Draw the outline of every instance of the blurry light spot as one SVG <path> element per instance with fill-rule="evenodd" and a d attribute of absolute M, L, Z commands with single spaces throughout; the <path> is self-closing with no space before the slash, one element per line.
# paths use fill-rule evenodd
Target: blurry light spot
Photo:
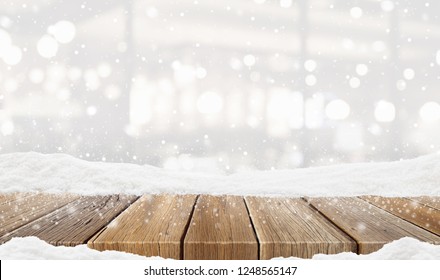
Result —
<path fill-rule="evenodd" d="M 352 49 L 354 46 L 354 42 L 352 40 L 348 38 L 345 38 L 342 40 L 342 44 L 343 48 L 348 49 Z"/>
<path fill-rule="evenodd" d="M 223 107 L 223 101 L 222 97 L 218 94 L 214 92 L 206 92 L 202 94 L 198 97 L 197 104 L 197 108 L 200 113 L 205 114 L 213 114 L 221 112 L 221 111 Z"/>
<path fill-rule="evenodd" d="M 420 116 L 421 117 L 423 121 L 431 122 L 440 120 L 440 105 L 436 102 L 426 102 L 421 108 L 419 112 Z"/>
<path fill-rule="evenodd" d="M 363 76 L 367 74 L 368 72 L 368 66 L 364 64 L 359 64 L 357 65 L 356 66 L 356 72 L 359 76 Z"/>
<path fill-rule="evenodd" d="M 140 131 L 140 130 L 136 125 L 130 124 L 126 126 L 124 130 L 127 135 L 133 137 L 139 137 Z"/>
<path fill-rule="evenodd" d="M 190 156 L 185 154 L 179 156 L 178 161 L 180 166 L 183 170 L 188 171 L 192 170 L 194 167 L 194 162 Z"/>
<path fill-rule="evenodd" d="M 127 50 L 127 43 L 125 42 L 119 42 L 117 45 L 117 50 L 122 53 L 125 53 Z"/>
<path fill-rule="evenodd" d="M 194 67 L 190 65 L 181 65 L 180 63 L 176 65 L 175 67 L 173 62 L 174 74 L 174 79 L 180 84 L 185 85 L 189 84 L 193 82 L 196 76 L 196 71 Z"/>
<path fill-rule="evenodd" d="M 66 69 L 64 65 L 60 64 L 54 64 L 49 66 L 48 66 L 46 71 L 47 79 L 51 81 L 49 82 L 54 82 L 58 83 L 64 80 L 66 76 Z"/>
<path fill-rule="evenodd" d="M 72 81 L 76 81 L 80 79 L 82 75 L 82 72 L 80 68 L 76 67 L 73 67 L 68 70 L 67 77 Z"/>
<path fill-rule="evenodd" d="M 173 94 L 175 90 L 175 88 L 173 84 L 169 79 L 164 78 L 160 80 L 158 84 L 158 88 L 159 88 L 161 92 L 168 94 Z"/>
<path fill-rule="evenodd" d="M 250 78 L 252 82 L 258 82 L 260 79 L 260 73 L 255 71 L 253 71 L 252 73 L 251 71 Z"/>
<path fill-rule="evenodd" d="M 62 20 L 64 21 L 59 21 L 55 24 L 49 27 L 48 29 L 48 33 L 52 35 L 59 43 L 66 44 L 72 41 L 74 38 L 76 34 L 76 30 L 75 26 L 72 22 Z"/>
<path fill-rule="evenodd" d="M 380 100 L 376 105 L 374 114 L 377 121 L 382 122 L 392 122 L 395 118 L 396 110 L 394 104 L 384 100 Z"/>
<path fill-rule="evenodd" d="M 436 53 L 436 61 L 439 66 L 440 64 L 440 51 L 439 49 Z"/>
<path fill-rule="evenodd" d="M 174 60 L 171 65 L 171 67 L 174 69 L 172 70 L 176 70 L 182 66 L 181 62 L 178 60 Z"/>
<path fill-rule="evenodd" d="M 37 84 L 41 83 L 44 79 L 45 73 L 44 75 L 44 71 L 39 68 L 34 68 L 36 69 L 32 69 L 29 74 L 29 79 L 32 83 Z"/>
<path fill-rule="evenodd" d="M 152 117 L 153 113 L 153 103 L 151 99 L 151 93 L 154 89 L 147 83 L 145 78 L 141 76 L 138 76 L 133 84 L 132 89 L 130 93 L 130 123 L 135 126 L 139 126 L 144 125 L 150 121 Z"/>
<path fill-rule="evenodd" d="M 7 28 L 11 27 L 12 23 L 12 21 L 9 17 L 5 16 L 1 16 L 0 19 L 0 26 L 4 27 L 2 28 Z"/>
<path fill-rule="evenodd" d="M 360 85 L 360 79 L 356 77 L 352 77 L 349 81 L 349 84 L 351 88 L 358 88 Z"/>
<path fill-rule="evenodd" d="M 93 69 L 88 69 L 84 74 L 84 81 L 85 79 L 87 89 L 92 91 L 97 90 L 100 86 L 101 85 L 99 77 L 97 71 L 96 71 Z"/>
<path fill-rule="evenodd" d="M 66 101 L 70 99 L 71 93 L 68 89 L 65 88 L 60 90 L 57 93 L 57 98 L 62 101 Z"/>
<path fill-rule="evenodd" d="M 253 116 L 249 116 L 246 121 L 247 125 L 253 128 L 254 128 L 258 127 L 259 123 L 259 121 L 257 117 Z"/>
<path fill-rule="evenodd" d="M 386 50 L 386 44 L 382 41 L 375 41 L 372 45 L 373 50 L 376 52 L 382 52 Z"/>
<path fill-rule="evenodd" d="M 289 159 L 290 163 L 295 167 L 298 167 L 302 165 L 304 161 L 304 156 L 302 152 L 298 151 L 295 151 L 290 154 Z"/>
<path fill-rule="evenodd" d="M 121 94 L 121 92 L 118 86 L 114 85 L 110 85 L 106 87 L 104 91 L 104 95 L 110 100 L 115 100 L 119 98 Z"/>
<path fill-rule="evenodd" d="M 57 53 L 58 49 L 58 43 L 53 37 L 48 35 L 44 35 L 38 42 L 37 45 L 37 50 L 40 55 L 45 58 L 50 58 L 54 57 Z"/>
<path fill-rule="evenodd" d="M 305 124 L 307 128 L 314 129 L 318 129 L 322 126 L 324 118 L 324 98 L 322 94 L 315 94 L 314 93 L 313 98 L 309 98 L 306 100 L 305 109 Z"/>
<path fill-rule="evenodd" d="M 368 127 L 368 131 L 372 134 L 377 136 L 382 134 L 382 128 L 377 124 L 375 123 L 373 124 Z"/>
<path fill-rule="evenodd" d="M 22 53 L 21 49 L 15 46 L 10 46 L 5 52 L 2 56 L 5 63 L 12 66 L 17 64 L 21 61 L 22 57 Z"/>
<path fill-rule="evenodd" d="M 170 157 L 166 159 L 164 163 L 163 168 L 169 170 L 179 170 L 180 167 L 178 159 L 174 157 Z"/>
<path fill-rule="evenodd" d="M 267 1 L 265 0 L 254 0 L 255 3 L 259 4 L 263 4 Z"/>
<path fill-rule="evenodd" d="M 316 61 L 312 60 L 307 60 L 306 62 L 305 60 L 304 66 L 307 71 L 312 72 L 316 69 L 317 65 Z"/>
<path fill-rule="evenodd" d="M 316 85 L 317 81 L 317 80 L 316 76 L 309 74 L 311 75 L 307 75 L 305 79 L 305 81 L 306 85 L 311 86 L 312 86 Z"/>
<path fill-rule="evenodd" d="M 146 15 L 150 18 L 156 18 L 158 16 L 158 12 L 157 8 L 153 7 L 148 7 L 146 11 Z"/>
<path fill-rule="evenodd" d="M 352 152 L 358 150 L 362 147 L 363 137 L 364 137 L 363 133 L 363 129 L 361 125 L 356 123 L 344 123 L 339 124 L 336 128 L 336 132 L 334 138 L 334 146 L 335 150 L 348 152 Z"/>
<path fill-rule="evenodd" d="M 0 29 L 0 57 L 3 57 L 5 52 L 10 46 L 12 42 L 11 38 L 8 32 L 2 29 Z"/>
<path fill-rule="evenodd" d="M 283 8 L 290 8 L 292 5 L 292 0 L 280 0 L 280 6 Z"/>
<path fill-rule="evenodd" d="M 289 133 L 290 129 L 299 129 L 303 127 L 304 123 L 304 118 L 303 114 L 304 110 L 303 103 L 303 97 L 301 93 L 297 92 L 291 92 L 284 89 L 276 88 L 272 90 L 271 89 L 269 101 L 267 105 L 267 111 L 268 133 L 273 136 L 280 137 L 285 137 Z"/>
<path fill-rule="evenodd" d="M 86 110 L 87 114 L 87 115 L 92 116 L 96 115 L 97 111 L 97 108 L 94 106 L 89 106 L 89 108 L 88 106 Z"/>
<path fill-rule="evenodd" d="M 14 125 L 12 121 L 6 121 L 2 123 L 1 128 L 1 133 L 5 136 L 12 135 L 14 131 Z"/>
<path fill-rule="evenodd" d="M 253 66 L 256 62 L 256 60 L 255 56 L 254 56 L 250 54 L 246 55 L 245 55 L 243 59 L 243 63 L 247 66 L 249 67 Z"/>
<path fill-rule="evenodd" d="M 350 15 L 354 18 L 358 19 L 359 18 L 363 15 L 363 12 L 361 8 L 358 7 L 354 7 L 350 9 Z"/>
<path fill-rule="evenodd" d="M 394 8 L 394 3 L 392 1 L 386 0 L 385 1 L 381 1 L 380 5 L 382 10 L 386 12 L 389 12 L 393 10 Z"/>
<path fill-rule="evenodd" d="M 415 75 L 415 71 L 413 69 L 409 68 L 408 68 L 404 70 L 403 75 L 405 79 L 410 80 L 414 79 Z"/>
<path fill-rule="evenodd" d="M 4 87 L 6 91 L 11 93 L 14 92 L 18 89 L 18 81 L 16 79 L 10 78 L 4 82 Z"/>
<path fill-rule="evenodd" d="M 350 112 L 350 107 L 348 103 L 343 100 L 339 99 L 332 101 L 328 103 L 325 109 L 326 116 L 330 119 L 333 120 L 341 120 L 345 119 L 349 116 Z"/>
<path fill-rule="evenodd" d="M 240 60 L 236 58 L 231 58 L 230 63 L 231 68 L 235 70 L 239 70 L 242 66 L 242 64 Z"/>
<path fill-rule="evenodd" d="M 396 88 L 400 91 L 402 91 L 406 89 L 406 82 L 403 80 L 398 80 L 396 83 Z"/>
<path fill-rule="evenodd" d="M 207 73 L 206 69 L 202 67 L 197 67 L 196 70 L 196 76 L 198 79 L 202 79 L 206 77 Z"/>
<path fill-rule="evenodd" d="M 109 77 L 112 72 L 111 66 L 107 63 L 102 63 L 98 66 L 97 70 L 98 74 L 101 78 L 105 78 Z"/>

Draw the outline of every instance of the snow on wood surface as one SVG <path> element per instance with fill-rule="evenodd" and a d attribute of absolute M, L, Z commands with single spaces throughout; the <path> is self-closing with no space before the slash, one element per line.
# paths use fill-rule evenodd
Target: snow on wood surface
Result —
<path fill-rule="evenodd" d="M 94 259 L 98 260 L 100 259 L 104 260 L 106 259 L 110 260 L 121 259 L 141 260 L 146 258 L 141 256 L 122 252 L 110 251 L 101 252 L 87 248 L 87 245 L 80 245 L 75 247 L 53 246 L 43 241 L 36 237 L 28 237 L 20 238 L 16 237 L 10 241 L 0 246 L 0 259 L 4 260 L 8 259 L 17 260 L 40 260 L 49 259 L 53 260 L 57 259 L 70 260 L 90 260 Z"/>
<path fill-rule="evenodd" d="M 87 162 L 64 154 L 51 154 L 47 155 L 31 152 L 29 153 L 16 153 L 0 155 L 0 192 L 42 191 L 56 193 L 99 194 L 111 194 L 122 193 L 139 195 L 149 193 L 208 194 L 260 195 L 271 196 L 346 196 L 369 195 L 396 196 L 418 196 L 423 195 L 440 196 L 440 154 L 434 154 L 413 159 L 395 162 L 350 164 L 280 171 L 253 171 L 227 175 L 186 173 L 166 170 L 152 166 L 121 163 Z"/>
<path fill-rule="evenodd" d="M 397 240 L 385 245 L 382 249 L 373 253 L 365 255 L 358 255 L 354 253 L 342 253 L 335 255 L 315 255 L 313 259 L 332 259 L 336 260 L 340 259 L 369 260 L 434 260 L 440 260 L 440 246 L 430 244 L 408 237 L 404 237 L 404 238 Z"/>

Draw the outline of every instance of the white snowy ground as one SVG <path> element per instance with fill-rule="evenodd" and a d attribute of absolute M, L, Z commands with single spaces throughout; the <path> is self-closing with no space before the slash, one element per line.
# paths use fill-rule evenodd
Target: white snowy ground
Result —
<path fill-rule="evenodd" d="M 372 163 L 350 164 L 280 171 L 254 171 L 227 175 L 199 174 L 170 171 L 155 167 L 121 163 L 88 162 L 63 154 L 47 154 L 31 153 L 16 153 L 0 155 L 0 192 L 31 191 L 40 191 L 56 193 L 101 194 L 112 194 L 119 193 L 134 194 L 157 193 L 198 193 L 250 195 L 299 196 L 343 196 L 368 195 L 398 196 L 440 195 L 440 153 L 425 156 L 410 160 L 385 163 Z"/>
<path fill-rule="evenodd" d="M 80 160 L 65 154 L 14 153 L 0 155 L 0 193 L 37 191 L 54 193 L 105 194 L 123 193 L 140 195 L 147 193 L 195 193 L 280 196 L 345 196 L 368 195 L 397 196 L 414 196 L 425 195 L 440 196 L 440 153 L 403 161 L 384 163 L 364 163 L 291 170 L 247 172 L 227 176 L 207 174 L 184 173 L 164 170 L 156 167 L 130 164 L 91 162 Z M 0 259 L 132 259 L 144 257 L 118 252 L 99 252 L 88 248 L 84 245 L 71 248 L 52 246 L 34 237 L 16 238 L 0 246 Z M 315 259 L 440 259 L 440 246 L 435 246 L 409 238 L 404 238 L 387 245 L 376 253 L 360 256 L 350 253 L 334 255 L 315 255 Z"/>

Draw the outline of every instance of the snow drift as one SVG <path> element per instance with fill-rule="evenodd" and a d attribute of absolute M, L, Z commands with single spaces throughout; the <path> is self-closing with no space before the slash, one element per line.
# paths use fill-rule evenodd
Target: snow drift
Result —
<path fill-rule="evenodd" d="M 225 175 L 186 173 L 166 170 L 152 166 L 121 163 L 87 162 L 64 154 L 52 154 L 46 155 L 32 152 L 30 153 L 16 153 L 0 155 L 0 192 L 31 191 L 39 191 L 56 193 L 101 194 L 125 193 L 138 195 L 148 193 L 177 193 L 181 194 L 194 193 L 283 196 L 344 196 L 367 195 L 399 196 L 440 195 L 440 157 L 439 153 L 408 160 L 384 163 L 372 163 L 350 164 L 290 170 L 270 171 L 256 171 Z"/>

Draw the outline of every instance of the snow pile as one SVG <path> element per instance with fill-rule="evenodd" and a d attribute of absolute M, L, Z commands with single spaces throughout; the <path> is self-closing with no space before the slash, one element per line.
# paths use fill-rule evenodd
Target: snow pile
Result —
<path fill-rule="evenodd" d="M 440 245 L 434 245 L 427 243 L 408 237 L 403 238 L 392 242 L 386 245 L 380 250 L 367 255 L 358 255 L 354 253 L 342 253 L 334 255 L 327 255 L 319 254 L 314 256 L 313 259 L 317 259 L 321 260 L 325 259 L 340 260 L 352 259 L 353 260 L 440 260 Z"/>
<path fill-rule="evenodd" d="M 68 259 L 73 260 L 77 259 L 88 260 L 96 259 L 123 260 L 142 260 L 163 259 L 159 257 L 146 257 L 122 252 L 110 251 L 100 252 L 89 248 L 85 245 L 81 245 L 74 247 L 53 246 L 35 237 L 27 237 L 23 238 L 14 238 L 8 242 L 0 246 L 0 259 L 32 260 L 41 259 L 48 259 L 52 260 L 61 259 L 65 260 Z M 386 245 L 380 250 L 368 255 L 359 255 L 352 253 L 344 253 L 333 255 L 327 255 L 319 254 L 314 256 L 313 259 L 324 260 L 322 259 L 343 260 L 347 259 L 360 260 L 440 260 L 440 246 L 428 244 L 409 237 L 406 237 Z M 296 258 L 285 258 L 288 259 L 298 259 Z M 274 258 L 279 260 L 284 258 Z"/>
<path fill-rule="evenodd" d="M 200 174 L 171 171 L 151 166 L 120 163 L 88 162 L 63 154 L 48 154 L 30 153 L 16 153 L 0 155 L 0 192 L 31 191 L 40 191 L 58 193 L 63 192 L 83 194 L 107 194 L 124 193 L 129 194 L 162 193 L 198 193 L 250 195 L 317 196 L 341 196 L 372 195 L 395 196 L 440 195 L 440 154 L 434 154 L 413 159 L 386 163 L 372 163 L 350 164 L 290 170 L 272 171 L 256 171 L 227 175 Z"/>
<path fill-rule="evenodd" d="M 75 247 L 53 246 L 43 241 L 36 237 L 26 237 L 24 238 L 14 238 L 0 246 L 0 259 L 25 260 L 63 259 L 64 260 L 116 260 L 144 260 L 147 258 L 138 255 L 114 251 L 106 251 L 102 252 L 90 249 L 85 245 L 80 245 Z"/>

